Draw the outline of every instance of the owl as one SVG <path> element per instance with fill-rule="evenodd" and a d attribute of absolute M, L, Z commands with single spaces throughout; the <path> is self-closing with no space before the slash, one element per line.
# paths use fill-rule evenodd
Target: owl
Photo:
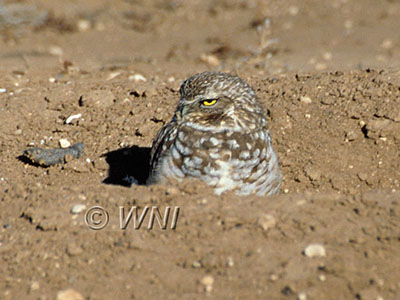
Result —
<path fill-rule="evenodd" d="M 254 90 L 245 82 L 237 76 L 219 72 L 204 72 L 192 76 L 181 83 L 180 91 L 180 100 L 172 120 L 159 131 L 151 149 L 149 184 L 162 182 L 169 178 L 180 180 L 187 178 L 198 178 L 210 185 L 218 195 L 226 191 L 233 191 L 237 194 L 242 195 L 256 194 L 260 196 L 278 194 L 281 186 L 282 178 L 277 156 L 272 147 L 271 140 L 264 111 L 258 100 Z"/>

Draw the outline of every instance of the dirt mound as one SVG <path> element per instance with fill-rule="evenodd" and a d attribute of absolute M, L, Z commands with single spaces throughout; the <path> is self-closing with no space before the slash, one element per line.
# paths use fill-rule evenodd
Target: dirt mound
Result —
<path fill-rule="evenodd" d="M 0 118 L 2 122 L 0 129 L 0 299 L 68 299 L 67 294 L 84 299 L 259 299 L 396 299 L 400 293 L 400 242 L 398 228 L 400 224 L 400 98 L 399 45 L 396 39 L 399 23 L 398 3 L 391 1 L 378 4 L 371 1 L 362 5 L 352 1 L 292 2 L 288 5 L 275 1 L 156 1 L 114 1 L 112 5 L 90 0 L 80 4 L 39 1 L 0 2 Z M 195 180 L 151 186 L 143 185 L 147 177 L 150 146 L 158 129 L 170 120 L 178 102 L 180 81 L 205 69 L 230 71 L 237 74 L 253 86 L 266 111 L 274 147 L 279 157 L 284 179 L 281 195 L 268 198 L 236 196 L 228 193 L 218 197 L 201 182 Z M 65 164 L 46 168 L 31 164 L 21 156 L 26 148 L 55 148 L 62 144 L 85 143 L 84 155 Z"/>

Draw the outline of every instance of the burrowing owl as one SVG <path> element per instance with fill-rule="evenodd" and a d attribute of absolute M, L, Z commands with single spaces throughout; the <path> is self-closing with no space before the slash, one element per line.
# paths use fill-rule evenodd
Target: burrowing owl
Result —
<path fill-rule="evenodd" d="M 254 193 L 260 195 L 270 195 L 279 193 L 282 180 L 277 157 L 271 145 L 271 140 L 264 112 L 253 90 L 248 84 L 238 77 L 224 73 L 212 72 L 206 72 L 194 75 L 183 82 L 180 89 L 181 97 L 174 116 L 171 121 L 161 129 L 153 143 L 151 152 L 149 184 L 160 182 L 167 178 L 199 178 L 214 188 L 215 193 L 219 194 L 225 191 L 232 190 L 241 195 L 245 195 Z"/>

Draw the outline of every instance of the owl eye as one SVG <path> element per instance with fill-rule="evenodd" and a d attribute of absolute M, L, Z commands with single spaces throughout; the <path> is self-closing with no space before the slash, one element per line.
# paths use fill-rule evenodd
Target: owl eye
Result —
<path fill-rule="evenodd" d="M 201 104 L 205 106 L 212 106 L 216 104 L 217 100 L 218 99 L 208 99 L 210 100 L 205 100 L 201 101 Z"/>

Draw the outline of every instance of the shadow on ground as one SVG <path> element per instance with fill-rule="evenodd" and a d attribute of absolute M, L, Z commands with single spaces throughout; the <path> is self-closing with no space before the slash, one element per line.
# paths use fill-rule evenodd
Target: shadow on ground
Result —
<path fill-rule="evenodd" d="M 103 154 L 104 157 L 106 157 L 106 161 L 109 165 L 108 177 L 102 183 L 109 184 L 119 185 L 128 187 L 132 185 L 133 183 L 141 185 L 145 185 L 147 179 L 149 174 L 150 147 L 142 147 L 134 146 L 130 148 L 124 148 L 116 150 Z"/>

